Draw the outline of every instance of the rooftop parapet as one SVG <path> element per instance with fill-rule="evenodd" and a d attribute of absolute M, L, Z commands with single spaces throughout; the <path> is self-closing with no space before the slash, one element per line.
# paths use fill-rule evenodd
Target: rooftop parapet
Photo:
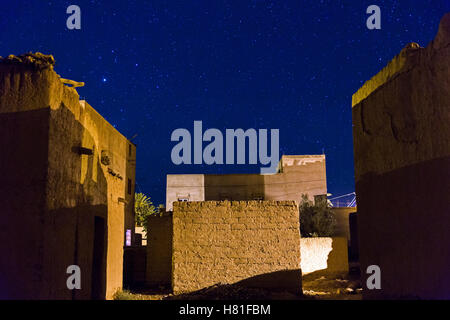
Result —
<path fill-rule="evenodd" d="M 400 74 L 409 70 L 414 67 L 417 62 L 418 53 L 425 48 L 420 47 L 418 43 L 410 43 L 402 49 L 400 53 L 393 58 L 383 69 L 369 80 L 365 82 L 363 86 L 352 96 L 352 107 L 358 104 L 378 88 Z"/>
<path fill-rule="evenodd" d="M 0 57 L 0 64 L 5 65 L 18 65 L 27 66 L 31 68 L 36 70 L 53 69 L 55 62 L 55 58 L 51 55 L 46 55 L 39 52 L 33 53 L 29 52 L 18 56 L 12 55 L 7 56 L 9 57 L 4 58 Z"/>
<path fill-rule="evenodd" d="M 54 71 L 55 60 L 53 56 L 44 54 L 38 52 L 34 53 L 29 52 L 21 55 L 10 55 L 5 58 L 0 58 L 0 113 L 17 112 L 33 110 L 49 107 L 53 109 L 58 109 L 62 103 L 68 107 L 77 105 L 79 100 L 79 96 L 75 88 L 85 85 L 84 83 L 63 79 Z M 77 113 L 75 109 L 71 111 Z"/>
<path fill-rule="evenodd" d="M 411 43 L 405 46 L 398 55 L 397 55 L 379 72 L 369 80 L 365 82 L 363 86 L 352 96 L 352 107 L 358 104 L 381 86 L 395 78 L 401 74 L 409 71 L 416 66 L 426 62 L 434 54 L 432 53 L 450 45 L 450 13 L 445 14 L 440 23 L 438 32 L 434 40 L 425 48 L 420 47 L 420 45 L 416 43 Z"/>
<path fill-rule="evenodd" d="M 62 106 L 67 108 L 74 114 L 75 119 L 83 123 L 86 121 L 86 115 L 96 119 L 97 123 L 103 122 L 115 132 L 122 136 L 124 136 L 110 124 L 91 106 L 85 101 L 80 99 L 79 95 L 76 88 L 84 86 L 84 83 L 62 78 L 54 71 L 55 61 L 54 56 L 44 54 L 39 52 L 33 53 L 32 52 L 19 55 L 10 55 L 5 58 L 0 57 L 0 113 L 6 113 L 21 112 L 49 108 L 53 110 L 57 110 Z"/>

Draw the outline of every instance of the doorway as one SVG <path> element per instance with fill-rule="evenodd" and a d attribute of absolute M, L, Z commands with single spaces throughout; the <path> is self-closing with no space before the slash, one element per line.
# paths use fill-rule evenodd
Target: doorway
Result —
<path fill-rule="evenodd" d="M 91 293 L 92 299 L 96 300 L 105 299 L 106 289 L 106 285 L 105 281 L 106 277 L 105 248 L 105 231 L 106 227 L 105 223 L 105 219 L 97 216 L 95 216 L 94 223 L 94 232 L 93 255 L 92 271 L 91 282 Z"/>

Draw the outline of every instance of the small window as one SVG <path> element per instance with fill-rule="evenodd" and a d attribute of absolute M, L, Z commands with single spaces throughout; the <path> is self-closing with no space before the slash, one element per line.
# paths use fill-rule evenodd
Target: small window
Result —
<path fill-rule="evenodd" d="M 128 194 L 131 195 L 132 193 L 132 180 L 130 179 L 128 179 L 128 187 L 127 185 Z"/>
<path fill-rule="evenodd" d="M 177 201 L 182 202 L 188 202 L 190 199 L 190 194 L 186 193 L 177 193 Z"/>

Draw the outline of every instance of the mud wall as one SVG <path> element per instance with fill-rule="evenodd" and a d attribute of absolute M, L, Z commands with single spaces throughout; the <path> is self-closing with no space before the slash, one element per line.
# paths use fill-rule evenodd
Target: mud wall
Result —
<path fill-rule="evenodd" d="M 347 238 L 347 239 L 350 244 L 350 239 L 351 237 L 350 232 L 349 217 L 350 213 L 358 211 L 356 207 L 333 207 L 332 210 L 335 215 L 336 221 L 336 226 L 333 235 L 335 237 L 343 237 Z"/>
<path fill-rule="evenodd" d="M 33 292 L 39 295 L 41 288 L 41 275 L 37 272 L 42 258 L 43 220 L 43 214 L 45 206 L 45 196 L 46 174 L 46 168 L 48 144 L 49 109 L 18 113 L 0 114 L 0 144 L 1 148 L 0 165 L 0 191 L 3 196 L 0 199 L 0 248 L 2 255 L 0 262 L 0 299 L 31 298 Z M 23 133 L 29 130 L 35 134 L 32 135 Z M 35 240 L 30 242 L 30 238 Z"/>
<path fill-rule="evenodd" d="M 381 290 L 369 290 L 364 286 L 364 298 L 402 298 L 449 299 L 450 275 L 448 271 L 450 264 L 450 234 L 447 229 L 450 224 L 450 199 L 449 195 L 450 185 L 450 14 L 446 14 L 442 20 L 436 37 L 425 49 L 411 43 L 384 69 L 376 76 L 370 80 L 354 95 L 352 108 L 356 189 L 358 208 L 358 223 L 360 259 L 364 285 L 367 276 L 366 271 L 367 266 L 374 264 L 381 268 Z"/>
<path fill-rule="evenodd" d="M 347 238 L 343 237 L 316 237 L 312 238 L 301 238 L 301 264 L 302 274 L 304 275 L 316 272 L 327 274 L 348 273 L 349 269 Z"/>
<path fill-rule="evenodd" d="M 293 201 L 206 201 L 204 202 L 175 202 L 173 213 L 173 246 L 172 269 L 172 286 L 175 293 L 198 290 L 218 283 L 227 284 L 239 283 L 246 286 L 289 290 L 297 293 L 301 292 L 300 249 L 299 213 L 297 204 Z"/>
<path fill-rule="evenodd" d="M 2 134 L 1 143 L 2 154 L 1 165 L 3 176 L 0 188 L 13 191 L 0 200 L 0 210 L 2 227 L 0 250 L 6 253 L 0 263 L 0 283 L 4 283 L 0 295 L 9 299 L 73 299 L 110 298 L 114 291 L 122 287 L 122 271 L 125 218 L 133 219 L 132 203 L 133 195 L 126 192 L 128 178 L 134 179 L 134 147 L 87 103 L 80 100 L 76 90 L 64 85 L 53 69 L 52 57 L 39 54 L 31 54 L 0 60 L 0 118 Z M 81 269 L 81 290 L 68 290 L 66 284 L 67 277 L 66 268 L 70 265 L 78 265 Z M 127 155 L 131 145 L 132 153 Z"/>

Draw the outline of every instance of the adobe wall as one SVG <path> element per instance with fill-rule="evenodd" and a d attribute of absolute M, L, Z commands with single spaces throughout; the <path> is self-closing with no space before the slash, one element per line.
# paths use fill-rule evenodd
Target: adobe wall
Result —
<path fill-rule="evenodd" d="M 325 274 L 345 274 L 349 271 L 347 238 L 343 237 L 314 237 L 310 238 L 301 238 L 301 267 L 303 275 L 319 272 Z"/>
<path fill-rule="evenodd" d="M 172 215 L 169 211 L 160 216 L 151 216 L 148 221 L 147 244 L 147 256 L 146 279 L 147 284 L 151 286 L 160 285 L 170 285 L 172 272 L 172 236 L 173 232 L 172 228 Z"/>
<path fill-rule="evenodd" d="M 259 174 L 210 174 L 205 176 L 205 201 L 217 201 L 224 200 L 235 201 L 264 199 L 264 176 Z"/>
<path fill-rule="evenodd" d="M 219 283 L 226 284 L 239 283 L 246 286 L 288 290 L 301 294 L 299 213 L 297 204 L 293 201 L 206 201 L 204 202 L 175 202 L 173 210 L 173 247 L 172 270 L 172 285 L 174 293 L 193 291 Z"/>
<path fill-rule="evenodd" d="M 381 268 L 381 290 L 369 290 L 364 286 L 364 298 L 400 298 L 449 299 L 450 275 L 450 234 L 447 229 L 450 224 L 450 198 L 448 194 L 450 185 L 450 13 L 442 18 L 436 38 L 425 48 L 410 44 L 383 70 L 354 95 L 352 108 L 356 188 L 358 215 L 359 248 L 363 285 L 368 277 L 365 271 L 368 265 L 376 264 Z"/>
<path fill-rule="evenodd" d="M 42 255 L 41 245 L 43 240 L 43 213 L 45 206 L 45 194 L 46 168 L 48 149 L 47 143 L 48 139 L 49 114 L 48 109 L 16 114 L 8 114 L 0 113 L 0 146 L 1 150 L 0 163 L 0 191 L 3 196 L 0 199 L 0 250 L 2 254 L 0 261 L 0 299 L 31 298 L 33 293 L 39 294 L 41 287 L 40 274 L 37 273 Z M 22 134 L 28 130 L 33 131 L 33 135 Z M 28 237 L 35 240 L 30 242 Z"/>
<path fill-rule="evenodd" d="M 76 119 L 74 113 L 63 105 L 59 109 L 51 111 L 49 166 L 49 173 L 47 187 L 48 201 L 47 205 L 48 209 L 56 212 L 63 208 L 72 208 L 77 207 L 84 203 L 91 205 L 101 205 L 105 207 L 104 215 L 94 214 L 105 218 L 107 232 L 106 261 L 106 286 L 105 293 L 107 298 L 111 298 L 115 291 L 122 288 L 123 260 L 123 252 L 126 216 L 129 220 L 134 217 L 132 208 L 129 207 L 133 202 L 134 189 L 130 195 L 127 190 L 129 177 L 127 173 L 129 144 L 125 138 L 110 125 L 89 105 L 84 101 L 72 107 L 78 114 L 80 118 Z M 93 150 L 93 155 L 78 155 L 71 149 L 76 146 L 80 146 Z M 108 156 L 109 164 L 102 163 L 102 152 Z M 79 126 L 81 134 L 77 136 L 73 134 L 73 128 Z M 79 219 L 84 219 L 82 214 Z M 99 192 L 101 196 L 95 196 Z M 77 162 L 78 166 L 74 167 Z"/>
<path fill-rule="evenodd" d="M 264 190 L 265 200 L 293 200 L 301 203 L 302 194 L 307 194 L 310 200 L 314 201 L 314 196 L 327 194 L 326 167 L 326 162 L 325 155 L 304 155 L 300 156 L 283 156 L 280 161 L 282 170 L 280 173 L 271 175 L 264 175 Z"/>
<path fill-rule="evenodd" d="M 168 174 L 166 178 L 166 210 L 171 211 L 172 209 L 172 203 L 180 198 L 189 197 L 190 201 L 205 201 L 205 192 L 204 183 L 205 175 L 201 174 Z"/>
<path fill-rule="evenodd" d="M 326 158 L 324 154 L 318 155 L 283 155 L 280 160 L 279 165 L 280 174 L 264 175 L 265 181 L 265 195 L 268 200 L 294 200 L 300 203 L 302 194 L 307 194 L 310 200 L 314 201 L 314 196 L 327 194 L 326 171 Z"/>
<path fill-rule="evenodd" d="M 1 139 L 2 158 L 5 181 L 0 187 L 6 190 L 18 189 L 13 195 L 8 192 L 0 201 L 2 227 L 0 250 L 5 253 L 0 264 L 0 282 L 6 282 L 1 294 L 6 298 L 17 299 L 88 299 L 92 297 L 92 281 L 99 281 L 97 296 L 111 298 L 114 291 L 122 287 L 122 270 L 125 216 L 133 216 L 133 211 L 124 207 L 128 203 L 132 203 L 132 195 L 126 194 L 127 173 L 134 177 L 134 169 L 128 163 L 129 143 L 90 106 L 80 99 L 75 89 L 65 86 L 53 69 L 54 59 L 50 56 L 35 54 L 3 59 L 0 64 L 0 126 L 4 132 Z M 100 268 L 93 274 L 95 216 L 103 220 L 105 232 L 103 254 L 97 257 Z M 72 264 L 80 265 L 82 272 L 82 290 L 68 290 L 66 286 L 66 268 Z M 109 164 L 104 164 L 102 160 L 103 150 L 109 157 Z M 90 150 L 91 154 L 80 154 L 80 147 Z M 28 228 L 28 232 L 16 232 Z"/>
<path fill-rule="evenodd" d="M 336 220 L 336 225 L 335 230 L 333 234 L 334 237 L 343 237 L 347 238 L 348 242 L 350 243 L 351 234 L 350 233 L 349 215 L 353 212 L 354 212 L 358 211 L 356 207 L 332 207 L 331 209 L 333 212 L 335 216 Z"/>

